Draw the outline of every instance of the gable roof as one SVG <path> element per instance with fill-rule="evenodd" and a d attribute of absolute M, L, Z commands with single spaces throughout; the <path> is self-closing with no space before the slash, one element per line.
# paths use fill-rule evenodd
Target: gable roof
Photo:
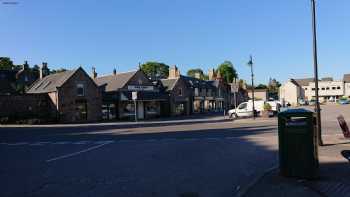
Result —
<path fill-rule="evenodd" d="M 122 73 L 118 73 L 115 75 L 109 75 L 95 78 L 94 80 L 97 85 L 100 86 L 106 85 L 106 89 L 105 89 L 107 92 L 112 91 L 116 91 L 119 89 L 124 87 L 125 85 L 138 71 L 130 71 L 128 72 Z"/>
<path fill-rule="evenodd" d="M 343 81 L 349 83 L 350 83 L 350 74 L 344 74 Z"/>
<path fill-rule="evenodd" d="M 293 79 L 288 80 L 296 86 L 301 86 Z"/>
<path fill-rule="evenodd" d="M 162 79 L 160 80 L 162 84 L 166 89 L 166 91 L 172 90 L 175 86 L 179 78 L 172 78 L 170 79 Z"/>
<path fill-rule="evenodd" d="M 303 78 L 301 79 L 293 79 L 301 86 L 308 86 L 310 82 L 314 82 L 314 78 Z"/>
<path fill-rule="evenodd" d="M 57 90 L 57 87 L 61 87 L 76 71 L 80 69 L 81 68 L 73 70 L 69 70 L 62 72 L 53 74 L 43 77 L 45 78 L 40 79 L 33 83 L 31 87 L 28 89 L 27 93 L 31 94 L 42 93 L 46 93 L 53 92 Z"/>

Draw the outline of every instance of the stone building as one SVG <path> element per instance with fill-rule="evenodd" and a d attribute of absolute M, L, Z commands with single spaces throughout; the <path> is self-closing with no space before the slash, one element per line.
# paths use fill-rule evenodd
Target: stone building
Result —
<path fill-rule="evenodd" d="M 17 65 L 12 68 L 13 69 L 7 70 L 0 70 L 0 95 L 10 95 L 21 94 L 25 93 L 26 89 L 32 85 L 39 77 L 39 73 L 35 70 L 30 68 L 28 63 L 26 60 L 23 65 Z M 42 64 L 46 64 L 46 68 L 47 67 L 47 63 Z"/>
<path fill-rule="evenodd" d="M 102 91 L 103 99 L 102 112 L 103 110 L 103 119 L 107 120 L 128 119 L 134 119 L 136 114 L 138 119 L 147 119 L 161 116 L 167 114 L 167 105 L 168 97 L 160 90 L 159 86 L 150 81 L 141 70 L 131 71 L 130 72 L 118 73 L 114 69 L 113 74 L 105 76 L 98 77 L 96 72 L 93 71 L 94 80 L 98 85 Z M 133 93 L 136 98 L 135 102 L 133 98 Z"/>
<path fill-rule="evenodd" d="M 169 97 L 168 107 L 169 109 L 169 115 L 173 116 L 184 115 L 190 115 L 192 112 L 192 105 L 193 101 L 192 90 L 187 82 L 184 78 L 180 77 L 173 78 L 174 76 L 170 75 L 171 77 L 167 79 L 162 79 L 161 81 L 162 85 L 165 89 L 165 90 Z M 180 76 L 178 74 L 176 76 Z"/>
<path fill-rule="evenodd" d="M 86 72 L 80 67 L 75 70 L 70 70 L 45 76 L 47 73 L 44 72 L 45 66 L 42 66 L 40 73 L 41 78 L 32 85 L 27 92 L 27 94 L 38 94 L 47 95 L 55 107 L 56 115 L 56 119 L 60 122 L 88 122 L 101 120 L 101 105 L 102 101 L 100 92 L 98 87 Z"/>

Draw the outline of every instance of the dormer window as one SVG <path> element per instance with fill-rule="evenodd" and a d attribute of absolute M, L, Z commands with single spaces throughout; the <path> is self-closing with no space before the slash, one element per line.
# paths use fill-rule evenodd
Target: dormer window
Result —
<path fill-rule="evenodd" d="M 77 96 L 85 96 L 85 88 L 83 83 L 78 83 L 77 86 Z"/>

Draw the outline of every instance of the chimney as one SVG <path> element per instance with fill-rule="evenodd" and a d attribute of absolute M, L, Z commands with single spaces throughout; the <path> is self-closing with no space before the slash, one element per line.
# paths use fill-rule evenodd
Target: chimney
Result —
<path fill-rule="evenodd" d="M 209 80 L 215 80 L 216 78 L 215 69 L 213 68 L 214 69 L 209 69 L 208 74 L 208 76 Z"/>
<path fill-rule="evenodd" d="M 177 67 L 176 66 L 175 64 L 174 66 L 169 69 L 169 74 L 168 78 L 170 79 L 179 78 L 180 77 L 180 73 Z"/>
<path fill-rule="evenodd" d="M 29 68 L 28 62 L 26 61 L 25 61 L 22 68 L 24 70 Z"/>
<path fill-rule="evenodd" d="M 113 70 L 113 75 L 116 75 L 117 73 L 115 67 Z"/>
<path fill-rule="evenodd" d="M 39 70 L 40 79 L 41 79 L 48 75 L 49 74 L 49 70 L 46 62 L 43 62 L 42 65 Z"/>
<path fill-rule="evenodd" d="M 93 79 L 97 78 L 96 68 L 94 67 L 92 67 L 92 77 Z"/>
<path fill-rule="evenodd" d="M 199 72 L 196 72 L 195 74 L 195 78 L 198 79 L 202 78 L 201 77 Z"/>

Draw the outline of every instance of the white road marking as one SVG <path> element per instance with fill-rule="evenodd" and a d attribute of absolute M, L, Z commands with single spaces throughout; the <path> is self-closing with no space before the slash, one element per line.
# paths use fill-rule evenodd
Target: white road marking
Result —
<path fill-rule="evenodd" d="M 98 141 L 94 142 L 94 144 L 98 144 L 111 143 L 116 142 L 113 140 L 106 140 L 102 141 Z"/>
<path fill-rule="evenodd" d="M 51 144 L 59 145 L 63 145 L 71 143 L 70 141 L 60 141 L 62 142 L 57 142 Z"/>
<path fill-rule="evenodd" d="M 90 141 L 76 141 L 78 142 L 74 142 L 71 144 L 78 145 L 82 145 L 92 142 Z"/>
<path fill-rule="evenodd" d="M 4 143 L 4 144 L 12 146 L 23 145 L 29 144 L 26 142 L 19 142 L 17 143 Z"/>
<path fill-rule="evenodd" d="M 98 145 L 85 149 L 81 151 L 76 152 L 64 155 L 50 159 L 46 160 L 46 162 L 50 162 L 59 160 L 75 156 L 86 152 L 100 148 L 103 146 L 113 143 L 115 141 L 108 141 L 110 142 L 106 142 L 102 144 Z"/>

